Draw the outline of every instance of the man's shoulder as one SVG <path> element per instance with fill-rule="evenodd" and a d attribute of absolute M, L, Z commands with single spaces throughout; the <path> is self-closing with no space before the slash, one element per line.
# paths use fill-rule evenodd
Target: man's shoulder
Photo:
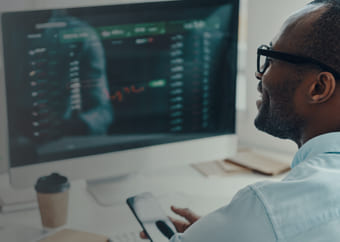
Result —
<path fill-rule="evenodd" d="M 328 224 L 330 221 L 340 219 L 338 211 L 338 204 L 340 204 L 340 170 L 332 168 L 332 164 L 325 164 L 333 159 L 327 160 L 327 156 L 321 156 L 316 156 L 294 168 L 282 181 L 274 182 L 260 182 L 249 186 L 249 189 L 256 195 L 263 205 L 268 216 L 279 239 L 287 238 L 291 238 L 305 232 Z"/>

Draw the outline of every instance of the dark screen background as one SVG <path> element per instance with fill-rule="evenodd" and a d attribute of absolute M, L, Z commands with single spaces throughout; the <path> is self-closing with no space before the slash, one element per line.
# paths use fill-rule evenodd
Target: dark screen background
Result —
<path fill-rule="evenodd" d="M 235 133 L 235 88 L 237 61 L 238 1 L 181 1 L 177 2 L 153 3 L 51 10 L 10 13 L 3 14 L 3 29 L 11 167 L 75 157 L 192 139 Z"/>

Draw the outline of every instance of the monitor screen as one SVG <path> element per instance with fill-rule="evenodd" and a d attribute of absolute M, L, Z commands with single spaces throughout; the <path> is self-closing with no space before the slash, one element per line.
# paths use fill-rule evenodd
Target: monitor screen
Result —
<path fill-rule="evenodd" d="M 235 133 L 235 86 L 237 63 L 238 0 L 211 0 L 209 1 L 184 1 L 119 5 L 4 13 L 2 19 L 9 142 L 9 156 L 11 167 L 44 163 L 58 160 L 137 148 L 188 140 Z"/>

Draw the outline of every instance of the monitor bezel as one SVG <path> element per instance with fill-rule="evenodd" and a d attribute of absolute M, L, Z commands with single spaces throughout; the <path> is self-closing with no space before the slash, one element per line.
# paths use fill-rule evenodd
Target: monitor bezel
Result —
<path fill-rule="evenodd" d="M 143 169 L 143 167 L 149 165 L 157 167 L 161 158 L 163 165 L 167 163 L 171 165 L 204 161 L 212 159 L 219 159 L 232 155 L 236 152 L 237 140 L 235 133 L 235 122 L 234 124 L 234 132 L 226 135 L 221 135 L 193 140 L 167 143 L 165 144 L 148 146 L 129 150 L 92 155 L 84 157 L 74 158 L 17 167 L 12 167 L 9 165 L 10 171 L 11 183 L 17 187 L 30 185 L 34 184 L 36 177 L 56 171 L 75 179 L 89 179 L 131 172 L 131 170 L 136 170 Z M 165 8 L 183 6 L 189 6 L 193 3 L 190 1 L 165 1 L 160 2 L 154 2 L 112 5 L 106 6 L 95 6 L 75 8 L 66 8 L 70 11 L 86 12 L 90 8 L 102 9 L 106 8 L 123 9 L 132 9 L 142 7 Z M 235 0 L 215 0 L 211 1 L 195 1 L 197 4 L 209 6 L 216 4 L 233 2 L 235 9 L 239 9 L 239 3 Z M 2 23 L 11 20 L 15 14 L 30 14 L 40 11 L 48 11 L 52 9 L 43 10 L 23 11 L 3 13 L 2 17 Z M 98 162 L 99 159 L 100 165 L 99 169 L 96 168 L 96 172 L 91 171 L 94 162 Z M 2 96 L 6 98 L 3 104 L 3 109 L 7 114 L 7 101 L 6 94 Z M 192 155 L 199 150 L 205 154 Z M 135 162 L 140 159 L 144 156 L 148 156 L 141 162 Z M 8 124 L 4 122 L 5 127 L 4 130 L 8 130 Z M 234 107 L 234 121 L 236 118 L 236 110 Z M 134 160 L 134 162 L 128 163 L 124 160 Z M 111 172 L 118 166 L 118 172 Z M 82 167 L 79 171 L 74 167 Z M 4 26 L 4 32 L 9 30 Z M 6 86 L 4 78 L 2 85 Z M 176 155 L 166 156 L 167 153 Z M 8 135 L 6 132 L 7 142 L 8 145 Z M 10 162 L 10 156 L 8 152 L 8 159 Z M 10 147 L 6 147 L 7 151 Z"/>

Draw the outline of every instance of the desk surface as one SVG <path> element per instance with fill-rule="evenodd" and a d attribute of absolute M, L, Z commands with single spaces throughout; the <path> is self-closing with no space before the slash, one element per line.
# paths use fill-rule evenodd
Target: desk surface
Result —
<path fill-rule="evenodd" d="M 271 177 L 253 173 L 244 173 L 232 174 L 227 177 L 205 177 L 189 166 L 177 166 L 170 169 L 162 170 L 144 171 L 131 178 L 136 186 L 132 189 L 131 194 L 139 192 L 148 191 L 153 192 L 160 202 L 164 210 L 170 215 L 170 205 L 174 205 L 180 207 L 189 207 L 198 214 L 203 215 L 229 203 L 232 198 L 238 190 L 249 184 L 259 181 L 266 180 L 281 180 L 285 174 L 279 176 Z M 91 195 L 86 191 L 86 182 L 82 181 L 73 181 L 71 185 L 69 205 L 68 223 L 65 227 L 106 235 L 112 237 L 117 233 L 141 231 L 140 227 L 132 214 L 126 204 L 122 202 L 110 207 L 103 207 L 97 204 Z M 28 237 L 32 238 L 41 232 L 41 222 L 38 208 L 29 210 L 8 213 L 0 213 L 0 235 L 1 241 L 12 242 L 28 241 Z M 21 236 L 13 237 L 13 231 L 21 230 Z M 4 175 L 0 175 L 0 179 L 4 179 Z M 291 157 L 288 157 L 287 162 L 291 161 Z"/>

